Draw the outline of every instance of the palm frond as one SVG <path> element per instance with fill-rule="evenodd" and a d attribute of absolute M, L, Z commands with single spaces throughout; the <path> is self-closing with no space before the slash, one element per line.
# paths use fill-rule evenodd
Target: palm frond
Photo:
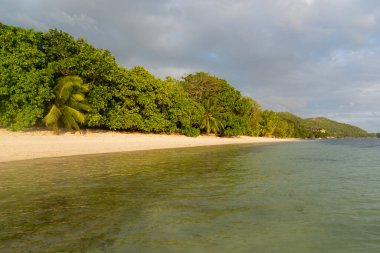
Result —
<path fill-rule="evenodd" d="M 57 96 L 60 102 L 60 103 L 64 104 L 70 97 L 72 93 L 73 89 L 73 83 L 71 82 L 66 82 L 61 88 L 58 92 L 58 96 Z"/>
<path fill-rule="evenodd" d="M 61 121 L 68 130 L 80 130 L 79 125 L 85 123 L 86 118 L 84 113 L 81 111 L 85 111 L 87 112 L 92 111 L 90 107 L 85 101 L 85 95 L 89 90 L 89 85 L 83 83 L 82 79 L 78 76 L 66 76 L 59 79 L 56 88 L 55 86 L 56 98 L 55 103 L 52 108 L 43 120 L 47 126 L 52 127 L 55 132 L 58 132 L 59 123 L 61 119 Z"/>
<path fill-rule="evenodd" d="M 78 102 L 84 101 L 85 99 L 85 95 L 82 93 L 73 93 L 71 97 L 72 99 Z"/>
<path fill-rule="evenodd" d="M 80 130 L 79 126 L 72 114 L 67 114 L 66 116 L 62 118 L 62 120 L 64 124 L 66 129 L 71 130 L 75 129 L 76 130 Z"/>
<path fill-rule="evenodd" d="M 78 102 L 74 100 L 70 100 L 67 104 L 68 106 L 77 110 L 82 110 L 87 112 L 91 111 L 91 107 L 87 104 L 86 103 Z"/>
<path fill-rule="evenodd" d="M 79 92 L 84 93 L 88 93 L 90 89 L 90 85 L 88 84 L 82 84 L 80 87 Z"/>
<path fill-rule="evenodd" d="M 93 109 L 87 104 L 83 103 L 79 103 L 75 106 L 77 106 L 76 108 L 80 110 L 87 111 L 85 112 L 89 112 Z"/>
<path fill-rule="evenodd" d="M 49 112 L 43 119 L 43 121 L 47 127 L 50 127 L 53 131 L 53 132 L 57 134 L 59 133 L 59 129 L 58 124 L 60 118 L 62 114 L 60 110 L 54 105 L 53 105 Z"/>
<path fill-rule="evenodd" d="M 66 129 L 71 130 L 73 129 L 73 127 L 75 120 L 71 112 L 70 107 L 64 106 L 62 110 L 63 114 L 62 117 L 62 121 Z"/>
<path fill-rule="evenodd" d="M 57 105 L 53 105 L 48 114 L 43 118 L 43 122 L 49 127 L 53 125 L 54 124 L 58 123 L 59 119 L 60 118 L 62 114 L 60 110 L 55 106 Z"/>
<path fill-rule="evenodd" d="M 64 106 L 63 108 L 64 114 L 65 117 L 72 118 L 77 122 L 83 124 L 85 121 L 85 117 L 84 113 L 83 113 L 76 109 L 68 106 Z"/>

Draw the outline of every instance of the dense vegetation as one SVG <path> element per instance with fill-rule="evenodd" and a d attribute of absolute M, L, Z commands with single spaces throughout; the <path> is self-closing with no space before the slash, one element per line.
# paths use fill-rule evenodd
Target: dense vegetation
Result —
<path fill-rule="evenodd" d="M 35 126 L 48 126 L 56 132 L 63 127 L 76 130 L 80 127 L 130 131 L 180 133 L 190 136 L 196 136 L 202 133 L 213 133 L 224 136 L 248 135 L 255 136 L 300 137 L 306 138 L 315 137 L 323 137 L 329 134 L 339 137 L 353 136 L 366 136 L 364 131 L 359 135 L 357 128 L 346 131 L 347 125 L 337 125 L 326 119 L 303 120 L 293 115 L 282 113 L 278 114 L 268 110 L 262 111 L 260 105 L 253 99 L 245 97 L 225 80 L 202 72 L 190 74 L 179 80 L 169 77 L 164 80 L 155 77 L 141 66 L 127 69 L 117 64 L 114 57 L 108 50 L 96 49 L 81 38 L 77 39 L 62 31 L 54 30 L 43 32 L 9 26 L 0 23 L 0 126 L 16 131 Z M 321 128 L 328 130 L 328 134 L 320 133 Z"/>
<path fill-rule="evenodd" d="M 351 125 L 337 122 L 323 117 L 303 119 L 297 116 L 287 112 L 281 112 L 277 114 L 283 119 L 294 124 L 297 130 L 298 137 L 314 138 L 312 137 L 334 137 L 338 138 L 355 137 L 374 137 L 374 136 L 359 128 Z"/>

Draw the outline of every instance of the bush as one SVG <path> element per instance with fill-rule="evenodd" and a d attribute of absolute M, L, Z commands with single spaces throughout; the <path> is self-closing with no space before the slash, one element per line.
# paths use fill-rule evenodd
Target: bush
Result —
<path fill-rule="evenodd" d="M 241 131 L 238 130 L 240 129 L 236 129 L 228 128 L 226 129 L 224 129 L 221 134 L 221 136 L 226 137 L 236 137 L 240 135 Z"/>
<path fill-rule="evenodd" d="M 182 129 L 181 131 L 185 136 L 192 137 L 196 137 L 200 135 L 200 130 L 196 128 L 184 128 L 186 129 Z"/>

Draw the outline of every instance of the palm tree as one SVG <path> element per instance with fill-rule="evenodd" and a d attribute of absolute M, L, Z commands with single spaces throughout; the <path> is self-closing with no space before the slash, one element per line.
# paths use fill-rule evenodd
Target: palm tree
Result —
<path fill-rule="evenodd" d="M 55 101 L 50 110 L 48 114 L 44 117 L 43 121 L 47 127 L 50 127 L 57 135 L 59 132 L 59 126 L 62 122 L 66 129 L 71 130 L 75 129 L 75 130 L 79 131 L 80 129 L 78 124 L 83 124 L 86 118 L 83 112 L 84 111 L 88 112 L 90 109 L 89 105 L 85 102 L 85 95 L 89 90 L 88 85 L 84 84 L 82 80 L 79 76 L 67 76 L 59 79 L 57 85 L 54 90 L 56 95 Z"/>
<path fill-rule="evenodd" d="M 211 99 L 206 100 L 204 105 L 205 109 L 205 113 L 203 116 L 201 125 L 201 129 L 205 129 L 206 130 L 206 134 L 210 134 L 212 132 L 216 134 L 217 134 L 220 129 L 220 127 L 222 127 L 220 122 L 217 117 L 217 114 L 221 112 L 221 108 L 218 104 L 216 99 L 209 98 Z"/>

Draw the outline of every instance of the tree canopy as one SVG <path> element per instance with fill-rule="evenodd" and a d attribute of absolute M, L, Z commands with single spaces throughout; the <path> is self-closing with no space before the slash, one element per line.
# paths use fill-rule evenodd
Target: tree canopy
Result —
<path fill-rule="evenodd" d="M 188 74 L 179 80 L 169 77 L 163 80 L 154 76 L 141 66 L 128 69 L 118 64 L 110 51 L 93 47 L 82 38 L 76 39 L 69 34 L 55 29 L 43 32 L 4 25 L 0 23 L 0 127 L 6 127 L 12 130 L 20 130 L 31 127 L 48 125 L 57 131 L 60 125 L 68 129 L 78 130 L 80 125 L 87 128 L 148 132 L 179 133 L 194 137 L 202 133 L 212 133 L 224 136 L 248 135 L 256 136 L 295 137 L 308 138 L 322 136 L 313 130 L 324 128 L 333 134 L 331 122 L 321 119 L 314 122 L 300 120 L 267 110 L 262 111 L 258 102 L 243 95 L 224 79 L 202 72 Z M 342 132 L 336 127 L 337 136 L 350 136 L 354 131 Z M 359 135 L 365 135 L 365 131 Z"/>

